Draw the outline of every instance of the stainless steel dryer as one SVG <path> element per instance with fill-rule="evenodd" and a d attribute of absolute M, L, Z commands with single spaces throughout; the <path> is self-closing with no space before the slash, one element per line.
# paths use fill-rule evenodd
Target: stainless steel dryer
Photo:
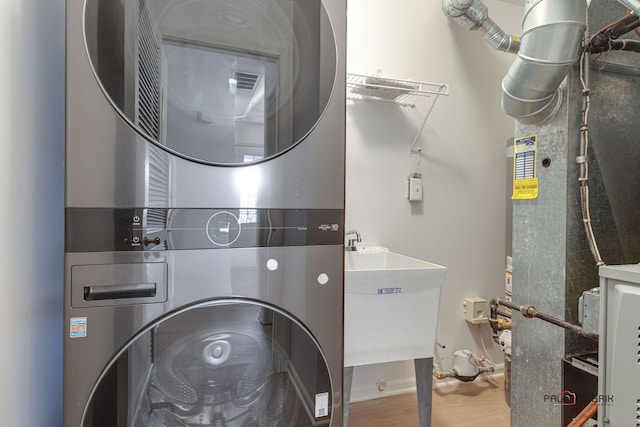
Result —
<path fill-rule="evenodd" d="M 221 426 L 342 426 L 342 382 L 345 63 L 345 0 L 67 0 L 67 88 L 64 427 Z"/>

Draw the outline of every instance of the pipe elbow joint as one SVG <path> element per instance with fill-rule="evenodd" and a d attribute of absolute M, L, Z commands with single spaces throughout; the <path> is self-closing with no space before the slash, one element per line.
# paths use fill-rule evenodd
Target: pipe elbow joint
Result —
<path fill-rule="evenodd" d="M 542 124 L 550 120 L 561 108 L 563 97 L 562 89 L 559 87 L 549 95 L 543 98 L 533 99 L 528 99 L 519 97 L 511 92 L 506 86 L 505 82 L 509 77 L 508 75 L 503 81 L 503 86 L 502 101 L 501 105 L 504 112 L 515 119 L 519 122 L 526 125 L 531 124 Z"/>
<path fill-rule="evenodd" d="M 456 21 L 461 26 L 467 30 L 471 31 L 479 29 L 485 22 L 488 18 L 488 8 L 481 1 L 475 0 L 443 0 L 442 6 L 444 14 Z"/>
<path fill-rule="evenodd" d="M 465 14 L 466 12 L 471 6 L 475 0 L 443 0 L 442 6 L 444 14 L 453 18 L 459 17 Z"/>
<path fill-rule="evenodd" d="M 541 0 L 531 3 L 525 11 L 521 44 L 517 57 L 502 82 L 503 93 L 502 107 L 505 112 L 523 124 L 535 124 L 547 121 L 560 109 L 563 97 L 560 86 L 571 68 L 580 57 L 582 40 L 586 26 L 586 2 L 571 0 Z M 556 46 L 552 50 L 548 46 Z"/>

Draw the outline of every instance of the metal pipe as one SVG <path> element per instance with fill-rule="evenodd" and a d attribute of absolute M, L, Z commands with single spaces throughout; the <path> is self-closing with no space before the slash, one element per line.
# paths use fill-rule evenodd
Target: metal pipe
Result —
<path fill-rule="evenodd" d="M 490 308 L 489 323 L 492 330 L 492 338 L 495 342 L 499 344 L 498 328 L 498 307 L 497 298 L 491 298 L 489 305 Z"/>
<path fill-rule="evenodd" d="M 470 31 L 477 30 L 481 33 L 487 42 L 496 50 L 512 53 L 517 53 L 520 47 L 520 43 L 519 38 L 505 33 L 488 15 L 488 8 L 479 0 L 443 0 L 442 7 L 445 14 L 464 28 Z"/>
<path fill-rule="evenodd" d="M 524 124 L 533 124 L 543 122 L 553 116 L 560 107 L 562 99 L 561 84 L 571 67 L 579 59 L 582 39 L 584 33 L 587 7 L 585 0 L 540 0 L 536 2 L 526 2 L 521 45 L 517 57 L 502 82 L 503 93 L 502 108 L 509 115 Z"/>
<path fill-rule="evenodd" d="M 498 302 L 499 298 L 492 298 L 489 303 L 490 310 L 489 321 L 493 320 L 497 322 L 497 321 L 502 319 L 498 319 L 498 315 L 506 318 L 512 318 L 511 314 L 505 313 L 507 312 L 502 312 L 498 311 Z M 504 328 L 500 330 L 506 329 L 510 329 L 508 328 Z"/>
<path fill-rule="evenodd" d="M 473 4 L 474 0 L 444 0 L 443 3 L 443 10 L 448 16 L 453 17 L 459 17 L 465 14 L 472 4 Z"/>
<path fill-rule="evenodd" d="M 499 51 L 514 53 L 518 53 L 520 46 L 520 38 L 506 34 L 489 16 L 486 19 L 478 29 L 490 46 Z"/>
<path fill-rule="evenodd" d="M 616 39 L 634 30 L 640 26 L 640 17 L 635 14 L 629 14 L 614 23 L 612 27 L 605 29 L 605 33 L 610 33 L 610 37 Z"/>
<path fill-rule="evenodd" d="M 505 312 L 501 312 L 499 311 L 498 310 L 497 315 L 507 318 L 511 319 L 510 318 L 512 317 L 511 314 Z"/>
<path fill-rule="evenodd" d="M 589 402 L 589 403 L 566 427 L 582 427 L 591 417 L 597 413 L 598 407 L 598 395 L 593 400 Z"/>
<path fill-rule="evenodd" d="M 547 322 L 571 331 L 591 340 L 598 341 L 599 335 L 584 329 L 578 326 L 543 313 L 538 312 L 534 306 L 529 304 L 519 306 L 511 302 L 496 298 L 496 303 L 520 312 L 524 316 L 528 318 L 538 318 Z"/>
<path fill-rule="evenodd" d="M 585 54 L 592 53 L 590 54 L 599 53 L 611 50 L 621 50 L 640 51 L 640 42 L 632 39 L 620 40 L 618 38 L 640 27 L 640 17 L 634 14 L 629 14 L 613 23 L 608 25 L 589 38 L 588 41 Z M 588 78 L 585 77 L 585 86 L 589 86 Z M 584 63 L 589 64 L 588 58 L 586 58 Z M 585 65 L 584 70 L 586 71 L 590 68 Z"/>
<path fill-rule="evenodd" d="M 455 377 L 458 373 L 452 370 L 442 372 L 434 370 L 433 370 L 432 374 L 434 378 L 438 379 L 442 379 L 450 377 Z"/>
<path fill-rule="evenodd" d="M 620 3 L 635 13 L 635 14 L 640 15 L 640 0 L 618 0 L 619 4 Z"/>
<path fill-rule="evenodd" d="M 504 317 L 511 318 L 511 314 L 503 313 L 498 311 L 498 298 L 492 298 L 489 304 L 490 308 L 489 323 L 492 330 L 492 339 L 498 344 L 500 344 L 499 336 L 498 333 L 506 330 L 511 329 L 512 325 L 511 321 L 504 321 L 504 319 L 499 319 L 498 316 L 502 316 Z"/>

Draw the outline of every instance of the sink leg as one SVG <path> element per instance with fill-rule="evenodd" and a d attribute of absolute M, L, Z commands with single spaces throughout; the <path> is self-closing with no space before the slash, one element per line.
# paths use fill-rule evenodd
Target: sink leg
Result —
<path fill-rule="evenodd" d="M 343 388 L 343 427 L 347 427 L 348 422 L 349 408 L 350 398 L 352 385 L 353 373 L 354 369 L 353 365 L 348 367 L 344 367 Z"/>
<path fill-rule="evenodd" d="M 418 405 L 419 427 L 431 427 L 432 398 L 432 382 L 433 358 L 414 359 Z"/>

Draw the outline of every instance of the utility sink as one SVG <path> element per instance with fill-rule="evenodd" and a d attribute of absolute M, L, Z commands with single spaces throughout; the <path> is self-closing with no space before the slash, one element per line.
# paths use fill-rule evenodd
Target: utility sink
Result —
<path fill-rule="evenodd" d="M 391 252 L 381 247 L 359 247 L 357 251 L 345 251 L 345 309 L 344 366 L 353 366 L 433 357 L 441 289 L 445 283 L 446 267 Z"/>

